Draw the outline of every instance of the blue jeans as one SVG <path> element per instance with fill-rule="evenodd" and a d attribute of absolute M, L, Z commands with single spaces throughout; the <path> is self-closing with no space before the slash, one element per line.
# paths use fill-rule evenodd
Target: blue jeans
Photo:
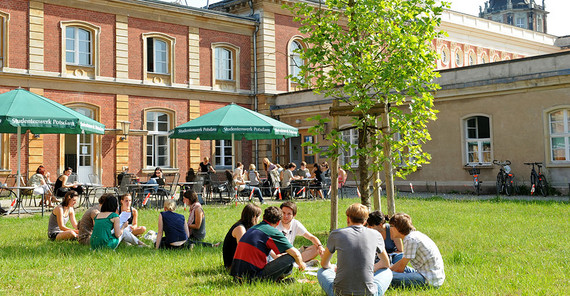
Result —
<path fill-rule="evenodd" d="M 324 269 L 322 268 L 318 270 L 317 276 L 319 284 L 328 296 L 334 296 L 334 280 L 336 276 L 336 272 L 331 269 Z M 392 273 L 390 269 L 381 269 L 374 273 L 374 283 L 376 284 L 377 290 L 375 296 L 380 296 L 384 294 L 388 288 L 392 279 Z"/>
<path fill-rule="evenodd" d="M 407 266 L 403 273 L 397 272 L 393 272 L 393 278 L 390 286 L 397 287 L 421 287 L 428 286 L 426 279 L 422 275 L 412 268 Z"/>
<path fill-rule="evenodd" d="M 263 198 L 261 190 L 257 187 L 248 185 L 246 183 L 244 190 L 245 191 L 251 194 L 252 188 L 254 192 L 254 195 L 257 195 L 259 198 L 260 203 L 263 203 Z"/>

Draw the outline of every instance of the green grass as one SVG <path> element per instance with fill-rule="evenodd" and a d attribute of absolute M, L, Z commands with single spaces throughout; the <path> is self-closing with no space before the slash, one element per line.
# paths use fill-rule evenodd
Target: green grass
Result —
<path fill-rule="evenodd" d="M 543 202 L 481 201 L 451 201 L 434 198 L 426 200 L 397 199 L 397 210 L 410 213 L 417 229 L 429 235 L 439 247 L 445 262 L 446 280 L 443 286 L 436 290 L 389 290 L 386 295 L 570 295 L 570 248 L 569 229 L 570 207 L 568 203 Z M 221 248 L 195 248 L 191 251 L 160 251 L 122 246 L 116 251 L 93 251 L 74 242 L 51 242 L 46 238 L 48 217 L 35 216 L 26 218 L 0 217 L 0 295 L 87 295 L 113 294 L 118 295 L 296 295 L 324 295 L 314 277 L 295 271 L 294 278 L 306 279 L 310 282 L 287 285 L 264 283 L 237 285 L 222 267 Z M 298 219 L 325 243 L 329 230 L 330 202 L 299 202 Z M 212 206 L 206 205 L 207 241 L 214 242 L 222 241 L 228 228 L 238 219 L 242 206 Z M 141 224 L 156 231 L 158 211 L 144 209 L 141 213 Z M 354 199 L 345 200 L 339 204 L 339 226 L 346 226 L 344 211 Z M 309 244 L 306 240 L 298 238 L 295 245 Z"/>

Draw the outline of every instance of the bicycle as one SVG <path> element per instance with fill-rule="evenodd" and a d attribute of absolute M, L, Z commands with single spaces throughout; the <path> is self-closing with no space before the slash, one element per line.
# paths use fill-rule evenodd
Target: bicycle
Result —
<path fill-rule="evenodd" d="M 514 193 L 514 176 L 511 172 L 511 168 L 510 167 L 511 161 L 507 160 L 503 162 L 501 161 L 493 160 L 493 164 L 500 166 L 499 172 L 497 176 L 496 186 L 498 195 L 504 192 L 508 197 Z"/>
<path fill-rule="evenodd" d="M 531 195 L 533 195 L 535 191 L 537 191 L 543 196 L 547 196 L 548 192 L 548 186 L 546 178 L 542 173 L 541 170 L 542 166 L 542 162 L 534 162 L 530 163 L 523 163 L 526 165 L 530 165 L 532 166 L 530 179 L 531 183 Z M 535 164 L 538 168 L 538 173 L 535 169 Z"/>
<path fill-rule="evenodd" d="M 480 195 L 482 181 L 479 181 L 479 179 L 480 169 L 475 166 L 480 165 L 482 165 L 482 163 L 469 163 L 464 166 L 468 167 L 472 167 L 471 168 L 468 173 L 474 177 L 473 185 L 476 195 Z"/>

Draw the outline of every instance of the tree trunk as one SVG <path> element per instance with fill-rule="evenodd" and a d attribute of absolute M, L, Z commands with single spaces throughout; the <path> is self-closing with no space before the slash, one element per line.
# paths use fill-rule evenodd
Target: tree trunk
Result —
<path fill-rule="evenodd" d="M 360 180 L 359 189 L 361 196 L 361 203 L 366 206 L 370 208 L 370 194 L 369 190 L 370 184 L 370 177 L 368 163 L 368 155 L 365 153 L 359 153 L 359 172 Z M 359 132 L 358 145 L 359 151 L 364 151 L 368 146 L 368 133 L 367 124 L 365 123 L 362 128 L 357 131 Z"/>
<path fill-rule="evenodd" d="M 393 216 L 395 213 L 394 185 L 393 182 L 392 158 L 391 151 L 391 146 L 389 141 L 386 141 L 383 146 L 384 157 L 385 156 L 387 160 L 383 164 L 385 176 L 387 207 L 387 211 L 389 216 Z M 391 137 L 391 132 L 389 112 L 390 105 L 386 103 L 385 107 L 385 111 L 383 114 L 383 127 L 385 127 L 385 133 Z"/>

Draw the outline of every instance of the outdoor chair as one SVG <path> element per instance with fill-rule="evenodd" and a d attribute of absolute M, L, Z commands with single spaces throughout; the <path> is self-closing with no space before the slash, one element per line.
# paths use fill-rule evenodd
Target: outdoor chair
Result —
<path fill-rule="evenodd" d="M 230 198 L 229 202 L 244 202 L 248 201 L 250 195 L 250 191 L 248 190 L 238 190 L 238 186 L 236 185 L 234 181 L 233 176 L 228 175 L 227 178 L 228 189 L 228 193 Z"/>
<path fill-rule="evenodd" d="M 166 199 L 171 198 L 175 196 L 178 185 L 180 175 L 178 172 L 173 175 L 169 175 L 165 176 L 165 181 L 166 185 L 157 189 L 152 195 L 155 199 L 156 205 L 157 210 L 160 209 Z"/>

